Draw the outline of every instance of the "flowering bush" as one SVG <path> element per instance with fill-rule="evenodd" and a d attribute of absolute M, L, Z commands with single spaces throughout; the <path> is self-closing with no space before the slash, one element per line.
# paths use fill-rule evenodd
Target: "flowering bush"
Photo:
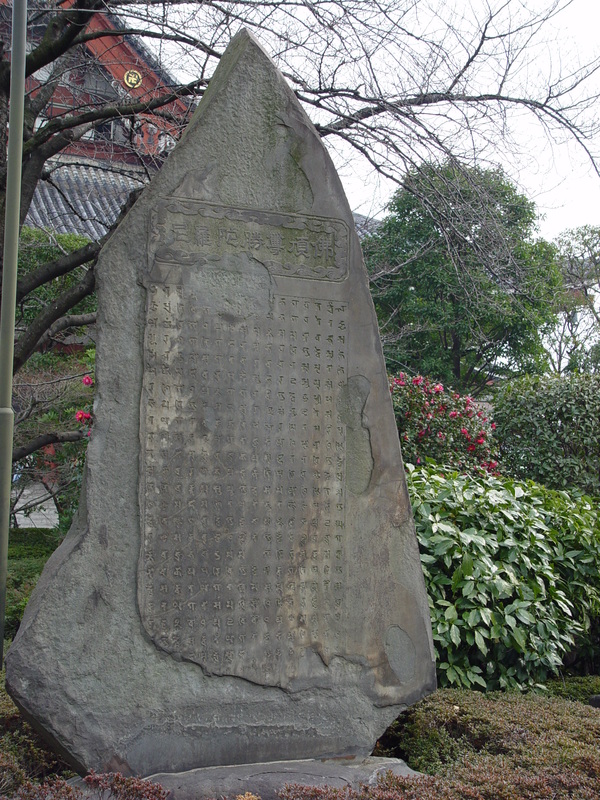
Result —
<path fill-rule="evenodd" d="M 83 409 L 78 409 L 75 414 L 76 421 L 80 423 L 86 423 L 90 425 L 87 436 L 91 436 L 91 427 L 93 420 L 91 412 Z M 93 387 L 94 383 L 91 375 L 87 374 L 82 377 L 82 383 L 84 387 L 89 388 Z"/>
<path fill-rule="evenodd" d="M 390 386 L 394 410 L 405 462 L 419 465 L 429 459 L 460 469 L 482 469 L 493 472 L 497 466 L 497 446 L 492 435 L 495 425 L 489 419 L 486 411 L 470 397 L 446 390 L 441 383 L 435 383 L 419 375 L 411 377 L 402 372 L 390 378 Z"/>

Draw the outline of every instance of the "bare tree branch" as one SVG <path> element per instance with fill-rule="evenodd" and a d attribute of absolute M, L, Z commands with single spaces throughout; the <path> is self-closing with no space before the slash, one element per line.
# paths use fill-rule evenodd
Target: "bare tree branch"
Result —
<path fill-rule="evenodd" d="M 25 445 L 13 449 L 12 461 L 14 463 L 37 451 L 43 447 L 52 444 L 79 441 L 87 436 L 87 431 L 82 430 L 78 431 L 50 433 L 43 434 L 33 439 Z"/>
<path fill-rule="evenodd" d="M 44 308 L 15 344 L 13 367 L 13 372 L 17 372 L 36 349 L 47 330 L 70 309 L 94 291 L 95 285 L 95 274 L 93 268 L 89 268 L 83 278 L 77 285 L 66 290 L 53 302 Z"/>
<path fill-rule="evenodd" d="M 37 346 L 38 349 L 45 346 L 51 340 L 60 332 L 70 328 L 80 327 L 90 325 L 96 322 L 97 313 L 88 313 L 90 314 L 68 315 L 64 316 L 54 322 L 39 340 Z"/>

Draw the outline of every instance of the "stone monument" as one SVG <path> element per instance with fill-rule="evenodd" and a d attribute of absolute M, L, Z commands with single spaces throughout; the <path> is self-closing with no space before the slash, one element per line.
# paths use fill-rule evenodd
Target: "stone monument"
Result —
<path fill-rule="evenodd" d="M 184 136 L 107 245 L 98 264 L 99 304 L 96 410 L 79 512 L 68 536 L 46 566 L 7 658 L 7 686 L 27 718 L 78 768 L 146 775 L 217 765 L 369 754 L 378 736 L 404 708 L 435 688 L 435 672 L 427 601 L 377 327 L 352 216 L 334 168 L 316 132 L 280 73 L 250 34 L 241 31 L 230 44 Z"/>

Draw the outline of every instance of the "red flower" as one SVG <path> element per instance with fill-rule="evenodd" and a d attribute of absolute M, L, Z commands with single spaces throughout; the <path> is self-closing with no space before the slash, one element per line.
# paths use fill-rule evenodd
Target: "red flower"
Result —
<path fill-rule="evenodd" d="M 417 386 L 422 384 L 424 379 L 423 378 L 422 376 L 415 376 L 412 380 L 413 385 Z"/>
<path fill-rule="evenodd" d="M 439 393 L 444 391 L 444 387 L 440 382 L 432 387 L 432 392 L 435 393 Z"/>
<path fill-rule="evenodd" d="M 496 423 L 494 422 L 492 422 L 491 425 L 492 430 L 495 430 L 496 428 Z"/>
<path fill-rule="evenodd" d="M 82 382 L 84 386 L 88 387 L 93 385 L 93 380 L 90 375 L 86 375 L 82 378 Z"/>
<path fill-rule="evenodd" d="M 451 418 L 455 418 L 461 415 L 458 412 L 454 410 L 449 413 L 449 417 Z"/>

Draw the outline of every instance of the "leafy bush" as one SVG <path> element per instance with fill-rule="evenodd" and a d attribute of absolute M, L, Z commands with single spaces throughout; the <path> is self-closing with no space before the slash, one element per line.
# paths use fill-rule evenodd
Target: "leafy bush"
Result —
<path fill-rule="evenodd" d="M 600 610 L 600 526 L 597 506 L 588 498 L 571 499 L 565 492 L 556 493 L 532 482 L 523 483 L 492 476 L 467 476 L 433 467 L 415 468 L 409 465 L 407 475 L 429 598 L 440 685 L 485 688 L 522 688 L 542 683 L 559 669 L 567 652 L 574 646 L 575 636 L 583 637 Z M 597 643 L 586 642 L 597 657 Z"/>
<path fill-rule="evenodd" d="M 46 264 L 87 244 L 89 239 L 77 234 L 63 234 L 31 228 L 23 227 L 20 234 L 18 271 L 20 279 L 29 274 L 35 272 Z M 25 302 L 20 304 L 17 310 L 16 327 L 23 327 L 33 322 L 40 307 L 52 302 L 64 291 L 77 284 L 85 273 L 85 267 L 81 267 L 44 284 L 28 294 Z M 96 310 L 96 300 L 94 295 L 86 298 L 73 309 L 71 313 L 87 313 Z"/>
<path fill-rule="evenodd" d="M 489 421 L 487 413 L 468 396 L 445 390 L 441 383 L 434 383 L 419 375 L 412 378 L 401 372 L 389 379 L 394 410 L 405 462 L 419 465 L 429 459 L 461 469 L 477 469 L 494 470 L 497 465 L 497 446 L 492 435 L 494 424 Z"/>
<path fill-rule="evenodd" d="M 582 702 L 587 704 L 593 695 L 600 695 L 600 675 L 588 675 L 584 676 L 567 676 L 549 680 L 546 687 L 549 694 L 553 696 L 574 701 Z"/>
<path fill-rule="evenodd" d="M 503 468 L 518 478 L 530 478 L 553 488 L 577 487 L 588 494 L 600 495 L 600 375 L 579 374 L 568 376 L 530 376 L 510 381 L 499 393 L 495 401 L 494 415 L 497 426 L 496 435 L 499 443 Z"/>

